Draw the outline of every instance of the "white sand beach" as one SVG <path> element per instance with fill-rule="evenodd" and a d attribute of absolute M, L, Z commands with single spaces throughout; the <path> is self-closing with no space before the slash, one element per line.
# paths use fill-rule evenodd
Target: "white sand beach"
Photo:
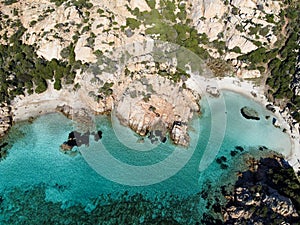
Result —
<path fill-rule="evenodd" d="M 83 101 L 78 101 L 78 95 L 74 91 L 69 89 L 55 90 L 52 84 L 48 84 L 48 90 L 40 94 L 35 93 L 31 95 L 23 96 L 15 98 L 12 104 L 13 121 L 15 122 L 22 121 L 26 120 L 32 117 L 36 117 L 44 114 L 51 113 L 56 111 L 57 106 L 68 105 L 74 107 L 86 107 Z"/>

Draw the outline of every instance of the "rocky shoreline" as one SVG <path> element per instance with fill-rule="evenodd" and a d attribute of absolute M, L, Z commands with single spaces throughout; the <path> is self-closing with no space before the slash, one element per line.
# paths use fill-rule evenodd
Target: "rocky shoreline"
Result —
<path fill-rule="evenodd" d="M 129 127 L 139 135 L 144 136 L 152 132 L 159 131 L 164 138 L 168 132 L 171 139 L 175 144 L 183 146 L 188 146 L 190 141 L 188 124 L 196 113 L 200 113 L 200 108 L 198 104 L 199 97 L 195 96 L 189 89 L 183 87 L 182 83 L 176 83 L 166 78 L 154 74 L 149 76 L 145 71 L 140 79 L 137 78 L 133 80 L 131 84 L 127 85 L 125 91 L 116 96 L 115 107 L 114 106 L 115 114 L 122 124 Z"/>
<path fill-rule="evenodd" d="M 8 132 L 12 125 L 12 118 L 11 107 L 7 104 L 6 103 L 2 103 L 0 107 L 0 140 L 2 140 Z M 0 142 L 0 161 L 6 157 L 7 155 L 7 149 L 8 143 L 4 142 Z"/>
<path fill-rule="evenodd" d="M 228 202 L 222 212 L 224 218 L 225 224 L 241 224 L 247 221 L 251 221 L 251 223 L 256 223 L 263 220 L 265 223 L 278 224 L 282 223 L 297 224 L 300 220 L 300 200 L 298 196 L 300 189 L 300 184 L 296 177 L 292 168 L 284 159 L 279 156 L 274 155 L 273 157 L 262 158 L 258 160 L 253 159 L 247 162 L 250 166 L 249 170 L 241 173 L 232 193 L 225 193 Z"/>
<path fill-rule="evenodd" d="M 4 137 L 7 133 L 12 125 L 12 119 L 11 108 L 8 104 L 4 103 L 2 103 L 0 107 L 0 138 Z"/>
<path fill-rule="evenodd" d="M 201 193 L 201 198 L 206 200 L 206 207 L 208 210 L 205 214 L 201 224 L 220 224 L 229 225 L 252 224 L 288 224 L 295 225 L 300 223 L 300 200 L 299 195 L 300 187 L 300 183 L 291 165 L 279 154 L 267 149 L 255 148 L 250 149 L 244 152 L 240 146 L 236 146 L 233 156 L 238 158 L 235 159 L 235 165 L 231 165 L 229 170 L 225 170 L 222 176 L 226 177 L 222 182 L 213 186 L 208 182 L 207 185 Z M 221 162 L 224 156 L 216 159 Z M 233 169 L 237 173 L 232 173 Z"/>

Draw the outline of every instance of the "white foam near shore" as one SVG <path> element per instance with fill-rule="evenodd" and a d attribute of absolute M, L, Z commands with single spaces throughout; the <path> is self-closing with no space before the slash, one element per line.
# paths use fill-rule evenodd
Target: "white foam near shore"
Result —
<path fill-rule="evenodd" d="M 228 90 L 236 92 L 245 96 L 265 106 L 272 103 L 268 101 L 264 94 L 264 87 L 255 85 L 249 81 L 243 81 L 235 77 L 213 78 L 208 78 L 198 75 L 192 74 L 186 83 L 187 87 L 200 94 L 205 94 L 207 87 L 214 87 L 220 90 Z M 290 136 L 291 144 L 291 150 L 289 154 L 284 155 L 289 164 L 293 167 L 295 171 L 300 171 L 300 143 L 299 124 L 291 125 L 283 116 L 280 112 L 282 110 L 278 107 L 274 106 L 276 110 L 273 114 L 277 119 L 281 129 L 285 129 L 287 134 Z"/>

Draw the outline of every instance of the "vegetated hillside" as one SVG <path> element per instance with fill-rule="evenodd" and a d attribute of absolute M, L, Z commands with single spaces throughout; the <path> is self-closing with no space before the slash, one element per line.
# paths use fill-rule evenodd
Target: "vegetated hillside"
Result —
<path fill-rule="evenodd" d="M 30 94 L 33 90 L 41 92 L 47 87 L 46 79 L 55 79 L 55 86 L 58 90 L 63 83 L 69 83 L 73 80 L 75 71 L 81 67 L 97 61 L 127 43 L 139 42 L 149 38 L 172 42 L 190 49 L 205 61 L 217 76 L 236 75 L 245 79 L 250 78 L 258 81 L 268 75 L 267 84 L 270 99 L 282 104 L 288 105 L 295 119 L 299 120 L 299 94 L 296 90 L 298 80 L 294 78 L 299 36 L 299 2 L 295 0 L 285 1 L 270 0 L 265 2 L 238 1 L 232 0 L 202 1 L 152 0 L 105 2 L 73 0 L 65 1 L 61 0 L 21 1 L 6 0 L 1 2 L 0 40 L 4 49 L 8 49 L 8 45 L 15 43 L 15 48 L 9 49 L 14 55 L 23 52 L 17 56 L 22 59 L 19 63 L 24 64 L 27 60 L 34 66 L 24 65 L 28 69 L 25 77 L 20 77 L 21 71 L 9 73 L 7 65 L 3 70 L 5 83 L 2 89 L 2 100 L 7 99 L 3 96 L 20 94 L 27 88 Z M 54 70 L 46 73 L 34 71 L 41 66 L 49 67 L 50 61 L 67 68 L 62 72 Z M 17 49 L 24 44 L 29 45 L 35 55 L 30 61 L 29 52 Z M 6 91 L 8 87 L 16 86 L 12 80 L 19 80 L 24 83 L 14 90 Z M 52 61 L 53 57 L 58 60 Z"/>

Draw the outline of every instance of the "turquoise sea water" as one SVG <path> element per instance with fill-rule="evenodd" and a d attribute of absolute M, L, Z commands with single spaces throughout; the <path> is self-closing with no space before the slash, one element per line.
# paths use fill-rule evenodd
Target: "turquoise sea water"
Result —
<path fill-rule="evenodd" d="M 235 158 L 230 155 L 235 146 L 242 146 L 246 151 L 250 148 L 257 148 L 263 146 L 281 153 L 287 154 L 290 150 L 291 146 L 289 138 L 280 128 L 276 128 L 272 125 L 272 114 L 261 105 L 237 93 L 224 91 L 223 95 L 225 102 L 226 108 L 217 112 L 212 113 L 210 109 L 220 105 L 221 98 L 213 99 L 204 98 L 201 102 L 202 114 L 199 118 L 195 118 L 191 125 L 191 146 L 187 149 L 176 147 L 169 142 L 159 144 L 151 147 L 147 140 L 143 143 L 136 143 L 140 138 L 127 128 L 118 128 L 118 124 L 111 123 L 111 118 L 104 116 L 96 116 L 95 121 L 97 128 L 104 132 L 100 144 L 91 140 L 89 147 L 80 147 L 81 154 L 74 156 L 63 154 L 58 147 L 67 140 L 68 134 L 75 128 L 73 122 L 59 114 L 50 114 L 39 117 L 32 123 L 21 123 L 14 125 L 9 134 L 8 142 L 12 145 L 7 158 L 0 162 L 0 190 L 2 202 L 0 209 L 0 224 L 12 224 L 23 219 L 32 220 L 31 224 L 35 224 L 33 217 L 26 217 L 26 206 L 18 202 L 27 201 L 24 196 L 31 190 L 39 188 L 38 208 L 42 211 L 42 207 L 49 207 L 49 203 L 56 203 L 55 207 L 67 210 L 71 207 L 82 207 L 85 213 L 93 213 L 94 208 L 98 205 L 109 205 L 123 194 L 133 196 L 137 193 L 141 193 L 144 198 L 160 210 L 151 213 L 151 219 L 169 217 L 181 224 L 194 224 L 199 221 L 206 210 L 205 205 L 205 199 L 200 198 L 199 194 L 206 188 L 209 182 L 216 185 L 220 185 L 228 179 L 223 174 L 237 172 L 237 168 L 233 167 Z M 240 109 L 245 105 L 253 108 L 259 113 L 261 121 L 247 120 L 241 116 Z M 224 140 L 217 140 L 211 131 L 223 130 L 212 128 L 212 119 L 218 122 L 217 126 L 225 126 Z M 213 142 L 220 142 L 222 146 L 211 154 L 206 149 Z M 225 156 L 227 168 L 222 168 L 216 161 L 214 157 Z M 150 215 L 140 210 L 138 222 L 142 223 Z M 201 159 L 205 159 L 207 166 L 199 171 L 202 163 Z M 179 215 L 179 211 L 184 212 L 183 209 L 188 210 L 185 214 Z M 139 144 L 147 146 L 147 148 L 139 148 Z M 115 130 L 125 135 L 116 135 Z M 179 201 L 179 205 L 174 203 L 174 198 Z M 104 196 L 100 201 L 98 196 Z M 226 117 L 226 121 L 219 120 Z M 209 157 L 205 158 L 208 153 Z"/>

